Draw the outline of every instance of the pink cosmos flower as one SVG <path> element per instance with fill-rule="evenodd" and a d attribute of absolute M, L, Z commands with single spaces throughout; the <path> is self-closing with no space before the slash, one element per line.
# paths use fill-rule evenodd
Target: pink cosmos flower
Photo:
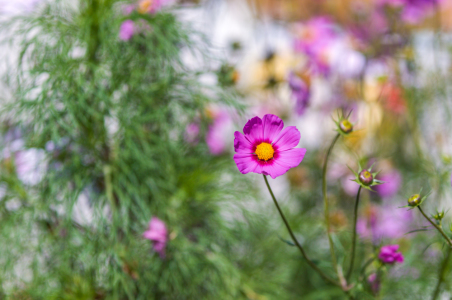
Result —
<path fill-rule="evenodd" d="M 149 223 L 149 229 L 143 233 L 143 237 L 152 241 L 153 243 L 153 249 L 159 254 L 161 258 L 165 258 L 165 249 L 168 238 L 167 233 L 167 229 L 165 223 L 157 217 L 152 217 Z"/>
<path fill-rule="evenodd" d="M 298 166 L 306 153 L 306 149 L 296 148 L 300 140 L 300 133 L 295 126 L 286 127 L 283 131 L 284 123 L 280 118 L 271 114 L 266 114 L 262 119 L 255 117 L 249 120 L 243 128 L 244 135 L 238 131 L 235 132 L 234 147 L 235 151 L 234 160 L 239 170 L 242 174 L 246 174 L 250 172 L 267 175 L 270 175 L 273 179 L 284 174 L 291 168 Z"/>
<path fill-rule="evenodd" d="M 388 245 L 381 247 L 378 257 L 383 263 L 388 264 L 394 264 L 395 262 L 402 263 L 403 263 L 404 259 L 403 255 L 399 252 L 397 252 L 399 245 Z"/>
<path fill-rule="evenodd" d="M 119 37 L 121 40 L 126 41 L 130 40 L 133 36 L 135 32 L 135 23 L 131 20 L 126 20 L 120 25 Z"/>

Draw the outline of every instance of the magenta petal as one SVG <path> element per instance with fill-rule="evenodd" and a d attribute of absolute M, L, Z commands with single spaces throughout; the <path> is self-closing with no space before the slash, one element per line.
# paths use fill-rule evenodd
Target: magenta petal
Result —
<path fill-rule="evenodd" d="M 306 152 L 306 149 L 302 148 L 296 148 L 292 149 L 283 151 L 278 151 L 274 158 L 274 163 L 288 169 L 291 168 L 295 167 L 299 165 L 303 159 Z"/>
<path fill-rule="evenodd" d="M 279 135 L 273 144 L 275 148 L 275 150 L 280 151 L 288 150 L 297 146 L 300 140 L 301 135 L 297 128 L 294 126 L 289 126 L 284 129 Z"/>
<path fill-rule="evenodd" d="M 266 141 L 273 142 L 278 135 L 280 133 L 284 126 L 284 122 L 277 116 L 272 114 L 265 114 L 262 120 L 263 128 L 263 139 Z"/>
<path fill-rule="evenodd" d="M 257 174 L 262 174 L 262 167 L 259 163 L 254 154 L 244 153 L 238 153 L 234 155 L 234 160 L 239 170 L 242 174 L 246 174 L 250 172 L 259 173 Z"/>
<path fill-rule="evenodd" d="M 235 152 L 242 153 L 253 153 L 254 151 L 253 146 L 247 138 L 242 134 L 238 131 L 237 130 L 234 134 L 235 137 L 234 142 L 234 146 Z"/>
<path fill-rule="evenodd" d="M 251 119 L 244 125 L 243 131 L 247 139 L 253 144 L 262 142 L 263 138 L 263 130 L 262 121 L 259 117 L 255 117 Z"/>

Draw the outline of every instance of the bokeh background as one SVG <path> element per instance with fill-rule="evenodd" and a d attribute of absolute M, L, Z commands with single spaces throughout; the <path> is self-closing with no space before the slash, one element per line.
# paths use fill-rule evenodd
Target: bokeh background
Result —
<path fill-rule="evenodd" d="M 384 184 L 362 193 L 357 230 L 359 235 L 354 292 L 356 299 L 429 299 L 437 284 L 446 248 L 438 235 L 416 211 L 402 208 L 410 194 L 432 192 L 422 207 L 430 214 L 451 208 L 452 134 L 452 0 L 204 0 L 117 1 L 113 0 L 0 0 L 0 299 L 239 299 L 260 300 L 283 299 L 347 299 L 343 292 L 314 273 L 289 241 L 289 236 L 269 196 L 261 174 L 240 174 L 233 160 L 234 130 L 242 131 L 247 119 L 269 113 L 280 116 L 287 125 L 296 125 L 302 135 L 299 147 L 308 149 L 302 164 L 270 182 L 301 244 L 320 268 L 333 275 L 326 234 L 321 190 L 322 166 L 328 147 L 336 133 L 334 119 L 351 111 L 354 133 L 341 139 L 332 153 L 327 174 L 332 234 L 340 264 L 348 265 L 354 200 L 358 187 L 349 168 L 374 166 Z M 399 244 L 405 262 L 382 268 L 376 260 L 362 268 L 382 245 Z M 452 298 L 452 262 L 448 263 L 438 299 Z M 450 211 L 442 221 L 446 232 L 452 233 Z M 377 284 L 368 278 L 378 270 L 382 271 Z"/>

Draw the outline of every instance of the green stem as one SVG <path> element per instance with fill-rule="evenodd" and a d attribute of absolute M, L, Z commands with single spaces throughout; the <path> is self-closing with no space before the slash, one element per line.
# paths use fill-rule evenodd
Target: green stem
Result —
<path fill-rule="evenodd" d="M 449 248 L 446 255 L 445 259 L 443 260 L 441 268 L 439 274 L 438 282 L 434 291 L 432 298 L 432 300 L 436 300 L 439 294 L 441 285 L 443 283 L 445 275 L 447 268 L 448 263 L 452 252 L 452 248 Z"/>
<path fill-rule="evenodd" d="M 340 135 L 339 132 L 335 137 L 330 146 L 326 155 L 323 167 L 322 182 L 322 189 L 324 204 L 324 214 L 329 244 L 332 261 L 335 270 L 339 277 L 339 274 L 337 266 L 337 261 L 335 253 L 334 246 L 330 233 L 329 207 L 329 204 L 326 192 L 326 175 L 328 160 L 330 154 L 336 142 L 339 139 Z"/>
<path fill-rule="evenodd" d="M 360 194 L 362 187 L 360 186 L 357 193 L 354 210 L 354 220 L 353 235 L 352 242 L 351 257 L 349 269 L 346 276 L 347 281 L 349 279 L 351 275 L 353 270 L 355 257 L 356 243 L 356 232 L 358 213 L 358 208 L 359 204 Z"/>
<path fill-rule="evenodd" d="M 316 271 L 317 271 L 322 278 L 331 283 L 337 286 L 341 287 L 341 284 L 337 282 L 324 273 L 321 269 L 319 269 L 315 263 L 310 260 L 305 251 L 296 238 L 289 224 L 278 203 L 274 195 L 266 177 L 266 175 L 263 175 L 266 184 L 269 192 L 278 211 L 293 241 L 309 265 L 311 267 Z"/>
<path fill-rule="evenodd" d="M 104 174 L 104 178 L 106 194 L 108 200 L 109 200 L 111 207 L 111 208 L 113 212 L 116 208 L 116 205 L 114 199 L 112 182 L 111 173 L 112 173 L 111 168 L 112 167 L 108 165 L 104 165 L 103 170 Z"/>
<path fill-rule="evenodd" d="M 448 243 L 450 248 L 452 248 L 452 241 L 445 233 L 442 229 L 441 227 L 440 227 L 436 224 L 425 214 L 420 205 L 418 206 L 417 206 L 422 215 L 438 230 L 447 242 Z"/>

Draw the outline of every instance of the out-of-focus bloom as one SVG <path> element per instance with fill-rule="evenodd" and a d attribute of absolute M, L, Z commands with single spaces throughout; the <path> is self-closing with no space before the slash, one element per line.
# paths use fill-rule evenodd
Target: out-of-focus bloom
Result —
<path fill-rule="evenodd" d="M 268 114 L 261 119 L 257 116 L 249 120 L 243 128 L 244 135 L 238 131 L 235 132 L 234 146 L 235 150 L 234 160 L 240 172 L 244 174 L 251 172 L 260 174 L 269 175 L 273 178 L 283 175 L 291 168 L 298 166 L 306 153 L 306 149 L 296 148 L 300 140 L 300 132 L 293 126 L 286 127 L 283 131 L 284 123 L 280 118 L 274 115 Z"/>
<path fill-rule="evenodd" d="M 0 0 L 0 14 L 6 14 L 13 15 L 27 13 L 31 13 L 36 7 L 39 3 L 44 2 L 44 0 L 16 0 L 12 1 L 4 0 Z"/>
<path fill-rule="evenodd" d="M 162 1 L 160 0 L 141 0 L 138 4 L 138 12 L 143 14 L 146 13 L 154 13 L 160 9 L 162 5 Z"/>
<path fill-rule="evenodd" d="M 399 249 L 399 245 L 387 245 L 382 247 L 381 248 L 378 257 L 380 261 L 386 264 L 393 264 L 396 262 L 401 263 L 405 260 L 404 259 L 403 255 L 399 252 L 396 251 Z"/>
<path fill-rule="evenodd" d="M 382 88 L 381 93 L 381 97 L 385 99 L 386 105 L 385 105 L 389 110 L 394 112 L 400 114 L 404 113 L 406 110 L 406 101 L 404 97 L 403 96 L 403 92 L 401 88 L 391 83 L 386 83 Z"/>
<path fill-rule="evenodd" d="M 136 29 L 135 23 L 131 20 L 126 20 L 121 24 L 119 32 L 119 38 L 124 41 L 127 41 L 131 39 L 135 33 Z"/>
<path fill-rule="evenodd" d="M 352 196 L 356 196 L 357 192 L 358 192 L 359 186 L 356 182 L 352 181 L 356 178 L 352 175 L 348 175 L 350 176 L 345 177 L 341 180 L 341 184 L 344 191 L 347 195 Z"/>
<path fill-rule="evenodd" d="M 361 238 L 370 239 L 376 244 L 380 242 L 383 239 L 395 239 L 403 237 L 411 228 L 411 224 L 413 217 L 411 211 L 400 209 L 397 206 L 388 204 L 381 207 L 372 206 L 367 209 L 363 217 L 359 217 L 357 224 L 357 231 Z"/>
<path fill-rule="evenodd" d="M 432 13 L 435 7 L 435 6 L 439 4 L 440 0 L 380 0 L 379 3 L 381 5 L 389 5 L 398 9 L 401 9 L 400 16 L 402 20 L 410 24 L 416 24 L 422 21 L 426 17 Z"/>
<path fill-rule="evenodd" d="M 167 229 L 165 223 L 157 217 L 152 217 L 150 221 L 148 230 L 143 233 L 143 238 L 153 241 L 153 249 L 159 254 L 161 258 L 165 258 L 165 249 L 168 238 Z"/>
<path fill-rule="evenodd" d="M 395 195 L 398 191 L 400 187 L 402 180 L 402 178 L 400 174 L 397 170 L 392 170 L 392 171 L 381 175 L 380 178 L 384 183 L 380 185 L 375 187 L 375 189 L 380 196 L 385 198 L 389 198 Z"/>
<path fill-rule="evenodd" d="M 380 289 L 380 281 L 377 275 L 377 273 L 373 273 L 368 276 L 367 280 L 374 295 L 378 293 Z"/>
<path fill-rule="evenodd" d="M 330 62 L 332 70 L 343 78 L 349 79 L 352 78 L 357 78 L 363 73 L 366 63 L 366 59 L 364 55 L 360 52 L 354 49 L 346 42 L 345 38 L 340 41 L 334 43 L 330 50 Z"/>
<path fill-rule="evenodd" d="M 188 124 L 185 130 L 184 138 L 187 143 L 192 144 L 197 144 L 198 142 L 200 128 L 198 123 L 193 122 L 193 123 Z"/>
<path fill-rule="evenodd" d="M 35 148 L 31 148 L 26 150 L 22 150 L 15 153 L 15 161 L 17 176 L 24 184 L 34 185 L 40 182 L 44 176 L 47 166 L 45 150 Z"/>
<path fill-rule="evenodd" d="M 297 24 L 294 29 L 295 33 L 295 40 L 294 45 L 295 51 L 303 53 L 309 58 L 309 65 L 314 72 L 324 75 L 327 75 L 329 71 L 329 48 L 338 36 L 335 24 L 327 17 L 316 17 L 303 24 Z"/>
<path fill-rule="evenodd" d="M 209 111 L 210 117 L 214 119 L 208 128 L 206 136 L 206 142 L 211 154 L 216 155 L 220 155 L 226 150 L 227 146 L 227 138 L 226 134 L 232 122 L 231 116 L 229 114 L 226 110 L 222 110 L 214 111 Z"/>
<path fill-rule="evenodd" d="M 135 5 L 131 4 L 127 4 L 127 5 L 122 6 L 122 11 L 125 16 L 126 14 L 126 16 L 131 14 L 135 9 Z"/>
<path fill-rule="evenodd" d="M 290 71 L 288 78 L 288 83 L 292 93 L 292 96 L 295 100 L 295 110 L 298 115 L 303 115 L 306 109 L 309 104 L 310 94 L 309 82 L 306 82 L 294 73 Z"/>

